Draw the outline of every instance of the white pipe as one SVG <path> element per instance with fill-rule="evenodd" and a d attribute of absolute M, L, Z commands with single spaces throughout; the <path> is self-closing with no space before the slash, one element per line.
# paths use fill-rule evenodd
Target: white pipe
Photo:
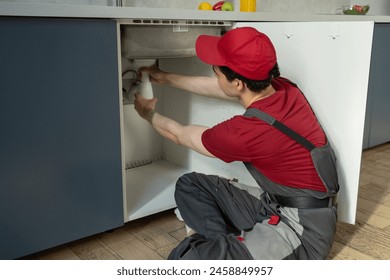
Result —
<path fill-rule="evenodd" d="M 140 82 L 139 88 L 139 92 L 142 97 L 150 99 L 153 98 L 153 91 L 149 76 L 147 73 L 142 73 L 141 84 Z M 141 67 L 146 66 L 150 66 L 156 63 L 154 59 L 137 59 L 133 61 L 135 68 L 138 69 Z"/>
<path fill-rule="evenodd" d="M 133 167 L 134 163 L 148 163 L 161 158 L 162 148 L 162 139 L 159 135 L 148 123 L 138 116 L 138 114 L 134 108 L 134 106 L 123 106 L 124 116 L 124 128 L 125 150 L 125 157 L 126 165 Z M 146 98 L 153 98 L 153 92 L 152 85 L 149 79 L 149 75 L 147 73 L 143 73 L 140 85 L 134 88 L 134 92 L 137 92 Z M 145 66 L 150 66 L 156 63 L 154 59 L 137 59 L 132 62 L 131 69 L 138 71 L 139 68 Z"/>

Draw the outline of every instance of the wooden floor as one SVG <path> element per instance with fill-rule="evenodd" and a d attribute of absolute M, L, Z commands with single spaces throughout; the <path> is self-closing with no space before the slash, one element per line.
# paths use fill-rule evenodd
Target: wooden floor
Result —
<path fill-rule="evenodd" d="M 363 154 L 357 215 L 357 221 L 355 225 L 339 223 L 333 248 L 329 258 L 339 260 L 390 260 L 390 144 L 386 144 L 371 149 L 365 150 Z M 84 259 L 98 259 L 107 260 L 122 259 L 129 260 L 133 259 L 154 260 L 166 259 L 169 253 L 186 235 L 184 224 L 177 219 L 172 209 L 155 215 L 127 223 L 123 227 L 101 234 L 77 241 L 26 257 L 24 259 L 59 260 Z"/>

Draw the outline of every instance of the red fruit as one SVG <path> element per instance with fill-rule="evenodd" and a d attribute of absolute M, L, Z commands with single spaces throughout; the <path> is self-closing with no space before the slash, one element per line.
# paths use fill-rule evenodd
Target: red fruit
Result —
<path fill-rule="evenodd" d="M 213 6 L 213 10 L 216 11 L 221 11 L 221 9 L 222 5 L 226 2 L 224 1 L 220 1 L 218 2 Z"/>
<path fill-rule="evenodd" d="M 359 5 L 355 5 L 354 4 L 353 9 L 360 13 L 363 11 L 363 6 Z"/>

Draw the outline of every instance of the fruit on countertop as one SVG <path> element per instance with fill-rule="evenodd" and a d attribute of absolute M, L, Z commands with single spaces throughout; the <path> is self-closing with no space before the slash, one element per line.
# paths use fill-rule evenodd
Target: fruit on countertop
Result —
<path fill-rule="evenodd" d="M 221 10 L 224 11 L 233 11 L 234 9 L 233 4 L 229 2 L 226 2 L 222 5 Z"/>
<path fill-rule="evenodd" d="M 220 1 L 212 5 L 208 2 L 201 2 L 198 7 L 198 10 L 205 10 L 224 11 L 233 11 L 234 9 L 233 4 L 230 2 Z"/>
<path fill-rule="evenodd" d="M 226 1 L 221 1 L 217 2 L 217 3 L 213 5 L 212 9 L 215 11 L 221 11 L 221 9 L 223 5 L 225 2 Z"/>
<path fill-rule="evenodd" d="M 364 15 L 368 12 L 369 8 L 369 5 L 352 5 L 348 6 L 343 6 L 343 13 L 346 15 Z"/>
<path fill-rule="evenodd" d="M 201 2 L 198 7 L 199 10 L 213 10 L 213 6 L 208 2 Z"/>

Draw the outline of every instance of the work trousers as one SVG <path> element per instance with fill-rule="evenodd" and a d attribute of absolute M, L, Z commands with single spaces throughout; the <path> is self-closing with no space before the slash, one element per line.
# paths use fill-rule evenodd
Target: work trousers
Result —
<path fill-rule="evenodd" d="M 333 238 L 336 220 L 335 209 L 328 208 L 303 210 L 294 208 L 285 208 L 267 199 L 266 195 L 260 188 L 241 185 L 228 179 L 213 175 L 207 175 L 193 172 L 184 175 L 177 180 L 175 195 L 177 206 L 186 225 L 193 229 L 198 234 L 187 238 L 171 253 L 170 258 L 177 259 L 241 259 L 245 258 L 264 259 L 324 259 L 329 252 Z M 326 219 L 319 223 L 307 221 L 307 218 L 320 221 L 322 216 Z M 308 230 L 304 231 L 305 225 L 300 223 L 301 217 L 305 219 Z M 243 250 L 237 254 L 230 250 Z M 321 237 L 325 228 L 325 236 Z M 217 253 L 219 249 L 223 253 Z M 246 252 L 250 252 L 247 257 Z"/>

